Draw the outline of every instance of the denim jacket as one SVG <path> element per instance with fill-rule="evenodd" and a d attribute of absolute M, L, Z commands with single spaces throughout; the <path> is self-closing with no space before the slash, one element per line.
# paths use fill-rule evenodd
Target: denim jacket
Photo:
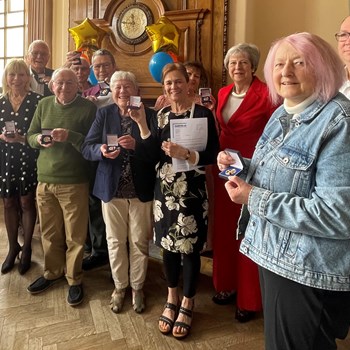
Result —
<path fill-rule="evenodd" d="M 316 100 L 301 113 L 292 119 L 286 112 L 283 106 L 279 107 L 272 116 L 258 142 L 247 173 L 247 181 L 253 185 L 246 210 L 242 210 L 242 214 L 238 230 L 245 234 L 240 251 L 261 266 L 279 275 L 304 285 L 327 290 L 350 291 L 350 102 L 340 93 L 327 104 Z"/>

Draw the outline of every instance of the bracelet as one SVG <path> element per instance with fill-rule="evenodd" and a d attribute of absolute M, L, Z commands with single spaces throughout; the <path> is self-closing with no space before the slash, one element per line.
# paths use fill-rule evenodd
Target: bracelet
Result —
<path fill-rule="evenodd" d="M 189 159 L 191 155 L 190 149 L 189 151 L 187 148 L 187 153 L 185 159 L 185 160 L 189 160 Z"/>

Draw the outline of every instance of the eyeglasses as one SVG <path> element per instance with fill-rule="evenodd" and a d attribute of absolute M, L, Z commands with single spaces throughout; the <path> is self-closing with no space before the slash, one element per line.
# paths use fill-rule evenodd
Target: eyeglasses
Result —
<path fill-rule="evenodd" d="M 335 37 L 338 42 L 343 42 L 347 41 L 350 36 L 350 32 L 340 32 L 335 34 Z"/>
<path fill-rule="evenodd" d="M 44 57 L 45 57 L 49 56 L 49 53 L 44 51 L 33 51 L 29 53 L 31 54 L 31 55 L 35 57 L 36 57 L 40 55 Z"/>
<path fill-rule="evenodd" d="M 68 87 L 71 87 L 77 84 L 76 82 L 70 80 L 64 81 L 60 81 L 61 80 L 57 81 L 53 81 L 56 85 L 60 87 L 60 88 L 64 86 L 64 85 Z"/>

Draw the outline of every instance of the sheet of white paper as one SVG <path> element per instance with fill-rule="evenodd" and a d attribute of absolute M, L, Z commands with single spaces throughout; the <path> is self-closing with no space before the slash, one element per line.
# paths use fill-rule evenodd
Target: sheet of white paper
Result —
<path fill-rule="evenodd" d="M 190 118 L 188 119 L 176 119 L 170 120 L 170 133 L 171 141 L 180 145 L 192 151 L 202 151 L 206 148 L 208 134 L 207 125 L 207 118 Z M 172 158 L 172 165 L 175 172 L 187 171 L 197 168 L 193 165 L 188 162 L 188 161 L 180 159 Z"/>

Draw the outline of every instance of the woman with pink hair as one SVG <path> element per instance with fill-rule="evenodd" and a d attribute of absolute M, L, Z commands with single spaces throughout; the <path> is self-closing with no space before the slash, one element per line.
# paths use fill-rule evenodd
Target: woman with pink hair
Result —
<path fill-rule="evenodd" d="M 298 33 L 280 39 L 273 44 L 267 57 L 264 70 L 272 101 L 276 102 L 283 98 L 283 104 L 274 112 L 258 142 L 247 172 L 244 177 L 232 176 L 225 185 L 231 200 L 244 205 L 238 231 L 245 234 L 239 250 L 259 266 L 259 271 L 264 313 L 265 348 L 271 350 L 289 349 L 308 350 L 322 350 L 337 349 L 336 338 L 344 339 L 349 331 L 350 315 L 350 215 L 347 205 L 350 201 L 350 105 L 346 97 L 338 92 L 345 78 L 343 65 L 337 54 L 329 44 L 318 36 L 308 33 Z M 222 151 L 218 157 L 218 165 L 222 171 L 233 161 Z"/>

